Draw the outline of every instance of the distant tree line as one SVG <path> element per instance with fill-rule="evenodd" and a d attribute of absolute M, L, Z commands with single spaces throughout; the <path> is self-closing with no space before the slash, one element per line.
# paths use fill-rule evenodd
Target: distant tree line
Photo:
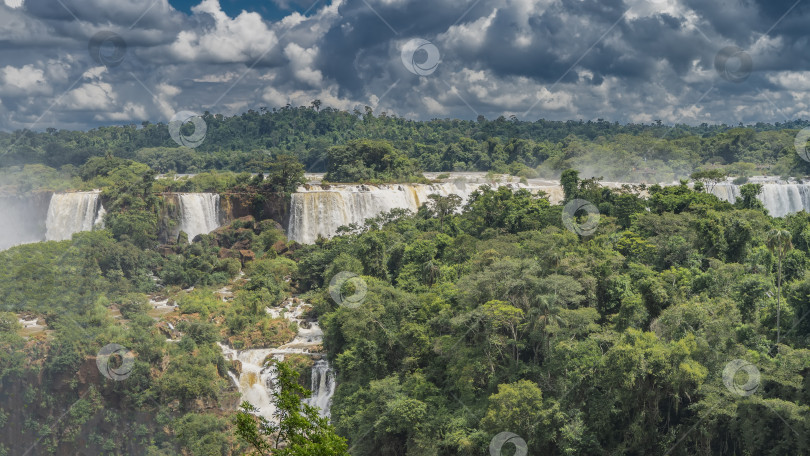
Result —
<path fill-rule="evenodd" d="M 312 106 L 253 110 L 231 117 L 205 112 L 202 116 L 208 126 L 205 141 L 195 149 L 180 147 L 171 139 L 166 124 L 145 122 L 139 125 L 107 126 L 84 132 L 49 128 L 43 132 L 24 130 L 0 134 L 0 167 L 40 163 L 56 169 L 71 165 L 79 166 L 92 157 L 109 155 L 143 162 L 160 173 L 196 173 L 207 170 L 261 172 L 282 155 L 293 155 L 311 172 L 339 172 L 335 168 L 348 166 L 341 156 L 358 140 L 386 141 L 401 159 L 410 159 L 422 171 L 491 171 L 526 176 L 558 176 L 563 169 L 574 168 L 610 179 L 626 179 L 634 175 L 638 180 L 663 181 L 683 177 L 702 167 L 725 166 L 733 175 L 748 176 L 757 174 L 802 175 L 810 173 L 810 164 L 797 157 L 793 145 L 796 132 L 810 123 L 802 120 L 774 124 L 760 123 L 753 125 L 666 125 L 659 121 L 649 124 L 621 124 L 600 119 L 593 121 L 522 121 L 514 117 L 489 120 L 480 115 L 477 120 L 440 119 L 417 121 L 367 110 L 341 111 L 313 102 Z"/>

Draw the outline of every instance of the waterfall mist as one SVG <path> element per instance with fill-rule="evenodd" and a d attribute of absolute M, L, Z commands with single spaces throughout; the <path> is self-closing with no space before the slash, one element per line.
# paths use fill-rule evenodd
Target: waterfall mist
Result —
<path fill-rule="evenodd" d="M 48 210 L 49 201 L 51 197 L 49 193 L 39 193 L 37 194 L 13 195 L 0 196 L 0 250 L 4 250 L 17 245 L 43 241 L 45 237 L 45 220 Z"/>

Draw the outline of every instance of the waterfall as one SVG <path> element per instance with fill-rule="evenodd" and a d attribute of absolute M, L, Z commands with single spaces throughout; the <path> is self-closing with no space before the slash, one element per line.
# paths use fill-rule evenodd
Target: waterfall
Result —
<path fill-rule="evenodd" d="M 273 349 L 256 349 L 237 351 L 225 345 L 219 344 L 226 359 L 241 361 L 241 373 L 237 376 L 229 373 L 236 384 L 243 398 L 259 410 L 258 414 L 272 422 L 275 408 L 272 402 L 272 392 L 275 387 L 276 372 L 273 368 L 264 366 L 264 362 L 267 357 L 273 355 Z"/>
<path fill-rule="evenodd" d="M 762 191 L 758 197 L 772 217 L 780 217 L 802 211 L 810 211 L 810 184 L 791 182 L 781 182 L 758 179 L 762 186 Z M 740 187 L 730 182 L 721 182 L 712 189 L 712 193 L 719 198 L 733 203 L 740 195 Z"/>
<path fill-rule="evenodd" d="M 180 206 L 180 225 L 179 229 L 187 234 L 190 242 L 198 235 L 209 233 L 220 227 L 221 214 L 220 205 L 220 198 L 219 194 L 213 193 L 183 193 L 178 195 Z"/>
<path fill-rule="evenodd" d="M 776 217 L 781 217 L 788 214 L 810 209 L 810 187 L 806 184 L 789 183 L 787 184 L 767 184 L 763 185 L 763 190 L 760 196 L 760 199 L 768 210 L 770 215 Z"/>
<path fill-rule="evenodd" d="M 285 354 L 284 350 L 270 349 L 252 349 L 237 351 L 223 344 L 219 344 L 225 358 L 229 360 L 238 360 L 241 364 L 241 372 L 238 376 L 229 371 L 228 374 L 242 395 L 242 400 L 246 400 L 258 409 L 258 414 L 272 422 L 277 421 L 273 415 L 276 409 L 272 401 L 274 392 L 277 387 L 276 381 L 277 375 L 275 368 L 263 365 L 268 356 L 283 362 Z M 336 386 L 334 371 L 325 359 L 316 360 L 312 368 L 310 389 L 312 396 L 302 402 L 319 408 L 320 416 L 329 417 L 332 398 L 335 392 Z M 294 352 L 287 348 L 286 353 Z"/>
<path fill-rule="evenodd" d="M 740 193 L 739 186 L 733 184 L 729 182 L 723 182 L 719 183 L 713 188 L 711 193 L 721 199 L 729 202 L 734 203 L 739 196 L 740 198 Z"/>
<path fill-rule="evenodd" d="M 227 360 L 238 360 L 241 364 L 241 373 L 237 376 L 229 371 L 229 375 L 236 385 L 244 399 L 260 410 L 258 414 L 273 422 L 275 409 L 272 403 L 272 396 L 276 383 L 276 370 L 272 367 L 265 367 L 264 362 L 269 356 L 282 362 L 287 354 L 297 354 L 315 357 L 311 372 L 310 387 L 312 394 L 304 403 L 319 408 L 320 416 L 329 417 L 331 401 L 336 389 L 335 373 L 326 359 L 322 357 L 323 332 L 317 322 L 307 320 L 304 315 L 312 306 L 296 298 L 288 298 L 280 307 L 266 308 L 266 312 L 274 318 L 285 318 L 297 324 L 297 333 L 293 340 L 277 348 L 250 349 L 239 351 L 222 344 L 218 344 Z"/>
<path fill-rule="evenodd" d="M 326 186 L 316 185 L 298 188 L 298 192 L 292 194 L 288 235 L 289 239 L 306 244 L 314 242 L 318 236 L 329 237 L 336 235 L 338 227 L 353 224 L 362 226 L 366 220 L 393 209 L 406 209 L 416 212 L 421 205 L 427 202 L 429 194 L 437 194 L 441 196 L 459 195 L 465 203 L 473 192 L 485 184 L 495 188 L 506 186 L 514 190 L 524 188 L 534 193 L 541 191 L 548 193 L 552 202 L 556 203 L 562 199 L 562 193 L 558 184 L 545 185 L 490 182 L 469 182 L 461 180 L 432 184 L 345 185 L 332 185 Z"/>
<path fill-rule="evenodd" d="M 319 408 L 322 417 L 329 417 L 332 398 L 335 392 L 336 385 L 334 371 L 326 360 L 322 359 L 315 362 L 312 368 L 311 383 L 312 396 L 304 401 L 309 405 L 314 406 Z"/>
<path fill-rule="evenodd" d="M 45 239 L 58 241 L 70 239 L 74 233 L 92 230 L 104 213 L 99 191 L 91 192 L 57 193 L 52 195 L 46 219 L 46 232 Z"/>

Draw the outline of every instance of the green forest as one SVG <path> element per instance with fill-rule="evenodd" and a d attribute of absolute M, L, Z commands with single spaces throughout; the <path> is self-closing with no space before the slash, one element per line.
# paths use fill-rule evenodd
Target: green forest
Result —
<path fill-rule="evenodd" d="M 106 212 L 103 229 L 73 234 L 72 240 L 32 243 L 0 251 L 0 455 L 384 455 L 795 455 L 810 454 L 810 216 L 804 211 L 775 219 L 756 198 L 763 187 L 747 183 L 735 203 L 723 201 L 706 191 L 705 182 L 726 174 L 742 179 L 755 175 L 801 176 L 810 168 L 794 151 L 794 136 L 807 122 L 745 126 L 625 125 L 606 122 L 524 122 L 516 119 L 415 121 L 378 114 L 320 109 L 319 106 L 262 110 L 228 118 L 206 113 L 207 137 L 198 149 L 176 147 L 162 124 L 100 128 L 86 132 L 60 131 L 0 133 L 0 193 L 100 189 Z M 561 180 L 565 201 L 553 205 L 546 194 L 484 186 L 467 199 L 434 195 L 416 213 L 394 209 L 308 246 L 291 241 L 267 209 L 270 194 L 284 201 L 304 180 L 304 171 L 325 172 L 327 182 L 428 182 L 420 173 L 473 170 Z M 265 310 L 293 299 L 309 303 L 306 317 L 324 328 L 323 350 L 335 371 L 337 386 L 328 420 L 306 403 L 313 360 L 303 355 L 265 361 L 277 372 L 276 423 L 257 417 L 255 407 L 241 398 L 230 377 L 240 367 L 223 356 L 219 343 L 238 349 L 282 346 L 294 339 L 298 326 Z M 159 234 L 171 209 L 161 195 L 167 192 L 208 192 L 249 195 L 249 214 L 205 235 L 161 241 Z M 128 365 L 126 379 L 113 380 L 98 368 L 100 350 L 111 343 L 128 348 L 132 358 L 110 357 L 114 373 Z M 148 299 L 158 297 L 178 304 L 171 312 L 157 312 Z M 599 216 L 568 208 L 586 200 Z M 618 187 L 603 186 L 599 178 L 640 183 Z M 500 449 L 492 449 L 502 432 L 515 436 Z M 41 321 L 40 329 L 23 328 L 20 319 Z M 174 173 L 195 173 L 194 178 L 174 179 Z"/>
<path fill-rule="evenodd" d="M 406 169 L 405 176 L 389 175 L 384 177 L 401 180 L 414 171 L 490 171 L 527 177 L 557 178 L 564 169 L 577 168 L 587 177 L 603 177 L 607 180 L 642 182 L 675 182 L 704 167 L 721 167 L 729 174 L 743 178 L 754 175 L 799 176 L 810 174 L 810 164 L 797 156 L 794 147 L 795 134 L 810 123 L 802 120 L 774 124 L 736 125 L 666 125 L 658 121 L 651 124 L 622 124 L 605 121 L 521 121 L 514 117 L 489 120 L 481 116 L 475 121 L 448 119 L 417 121 L 373 112 L 371 108 L 350 112 L 324 107 L 316 100 L 309 106 L 253 110 L 231 117 L 208 113 L 200 114 L 206 125 L 205 140 L 195 149 L 180 147 L 172 140 L 166 124 L 145 122 L 140 125 L 109 126 L 86 131 L 61 130 L 0 132 L 0 169 L 36 164 L 47 166 L 52 177 L 71 176 L 91 157 L 112 156 L 145 163 L 158 173 L 199 173 L 203 171 L 264 172 L 282 155 L 293 155 L 310 172 L 328 172 L 330 166 L 347 169 L 346 158 L 361 149 L 351 143 L 359 141 L 382 141 L 388 143 L 390 162 L 374 166 L 388 166 L 395 161 Z M 368 180 L 369 170 L 350 174 L 354 179 Z M 338 172 L 335 182 L 347 176 Z"/>

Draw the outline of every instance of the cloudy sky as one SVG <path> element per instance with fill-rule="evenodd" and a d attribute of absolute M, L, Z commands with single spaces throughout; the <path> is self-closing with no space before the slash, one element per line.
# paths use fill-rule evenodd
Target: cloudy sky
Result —
<path fill-rule="evenodd" d="M 81 0 L 0 0 L 0 130 L 60 128 L 85 129 L 100 125 L 168 121 L 179 111 L 237 114 L 251 108 L 308 105 L 317 98 L 325 105 L 348 110 L 365 107 L 415 119 L 516 116 L 520 119 L 604 119 L 623 122 L 748 123 L 810 117 L 809 0 L 317 0 Z"/>

